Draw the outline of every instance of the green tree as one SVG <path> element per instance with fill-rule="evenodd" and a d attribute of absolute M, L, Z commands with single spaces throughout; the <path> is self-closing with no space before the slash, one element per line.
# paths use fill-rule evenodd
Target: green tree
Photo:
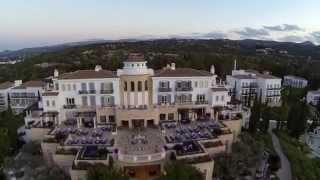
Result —
<path fill-rule="evenodd" d="M 293 137 L 298 138 L 299 136 L 305 132 L 307 125 L 307 118 L 309 114 L 309 110 L 306 103 L 303 101 L 297 101 L 290 109 L 288 119 L 288 127 L 289 135 Z"/>
<path fill-rule="evenodd" d="M 258 100 L 256 97 L 252 108 L 251 109 L 251 114 L 249 122 L 249 131 L 251 134 L 255 134 L 257 131 L 258 126 L 261 116 L 261 95 Z"/>
<path fill-rule="evenodd" d="M 88 169 L 87 176 L 87 180 L 129 180 L 129 178 L 124 171 L 121 170 L 114 167 L 109 167 L 98 165 L 96 165 Z"/>
<path fill-rule="evenodd" d="M 204 178 L 203 174 L 197 169 L 194 167 L 185 163 L 181 162 L 172 162 L 174 163 L 167 164 L 165 167 L 165 172 L 162 176 L 161 174 L 160 180 L 203 180 Z"/>

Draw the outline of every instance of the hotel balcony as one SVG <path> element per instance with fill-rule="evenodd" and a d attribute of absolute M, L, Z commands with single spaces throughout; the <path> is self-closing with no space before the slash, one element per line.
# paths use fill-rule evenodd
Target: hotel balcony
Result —
<path fill-rule="evenodd" d="M 105 90 L 100 90 L 100 94 L 111 94 L 115 91 L 112 89 L 103 89 Z"/>
<path fill-rule="evenodd" d="M 184 91 L 182 92 L 189 91 L 193 91 L 193 88 L 191 87 L 176 87 L 175 90 L 178 91 Z"/>
<path fill-rule="evenodd" d="M 66 109 L 75 109 L 76 107 L 76 105 L 74 104 L 71 104 L 67 105 L 63 105 L 63 108 Z"/>
<path fill-rule="evenodd" d="M 96 90 L 79 90 L 79 94 L 95 94 L 96 92 Z"/>
<path fill-rule="evenodd" d="M 172 88 L 168 87 L 159 87 L 158 90 L 160 92 L 171 92 L 172 90 Z"/>

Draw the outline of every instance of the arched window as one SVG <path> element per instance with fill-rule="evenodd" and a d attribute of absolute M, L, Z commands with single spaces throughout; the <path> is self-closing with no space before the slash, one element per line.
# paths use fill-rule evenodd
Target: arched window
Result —
<path fill-rule="evenodd" d="M 142 91 L 142 82 L 140 81 L 138 81 L 138 91 Z"/>
<path fill-rule="evenodd" d="M 148 89 L 148 82 L 149 81 L 145 80 L 145 91 L 149 90 Z"/>
<path fill-rule="evenodd" d="M 134 83 L 135 82 L 131 81 L 131 91 L 135 91 Z"/>

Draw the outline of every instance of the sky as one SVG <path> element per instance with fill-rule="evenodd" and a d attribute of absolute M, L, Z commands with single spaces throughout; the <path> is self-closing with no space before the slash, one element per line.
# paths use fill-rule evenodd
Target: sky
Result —
<path fill-rule="evenodd" d="M 22 48 L 57 44 L 61 43 L 101 39 L 113 40 L 131 38 L 147 39 L 152 38 L 196 38 L 215 39 L 219 38 L 240 39 L 257 39 L 298 42 L 311 41 L 316 44 L 320 44 L 320 0 L 314 0 L 191 0 L 0 0 L 0 50 L 12 50 Z"/>

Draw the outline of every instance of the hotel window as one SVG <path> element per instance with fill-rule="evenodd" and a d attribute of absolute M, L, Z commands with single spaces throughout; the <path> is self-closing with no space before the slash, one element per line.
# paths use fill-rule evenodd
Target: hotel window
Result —
<path fill-rule="evenodd" d="M 166 120 L 166 114 L 160 114 L 160 116 L 159 114 L 160 118 L 159 116 L 160 120 Z"/>
<path fill-rule="evenodd" d="M 50 104 L 49 99 L 48 101 L 47 99 L 46 104 L 49 108 Z"/>
<path fill-rule="evenodd" d="M 71 84 L 67 84 L 67 87 L 68 91 L 71 91 Z"/>
<path fill-rule="evenodd" d="M 73 90 L 76 91 L 76 84 L 73 84 Z"/>
<path fill-rule="evenodd" d="M 90 96 L 90 102 L 91 106 L 96 106 L 96 97 L 94 96 Z"/>
<path fill-rule="evenodd" d="M 74 105 L 75 103 L 75 102 L 74 98 L 66 98 L 66 104 L 69 105 Z"/>
<path fill-rule="evenodd" d="M 224 101 L 224 96 L 222 95 L 221 97 L 221 101 Z"/>
<path fill-rule="evenodd" d="M 174 113 L 169 113 L 168 116 L 168 120 L 174 120 Z"/>
<path fill-rule="evenodd" d="M 208 88 L 208 81 L 205 81 L 205 88 Z"/>
<path fill-rule="evenodd" d="M 82 96 L 82 105 L 84 106 L 88 106 L 88 100 L 87 96 Z"/>
<path fill-rule="evenodd" d="M 104 116 L 100 116 L 100 122 L 102 123 L 106 123 L 107 122 L 106 119 L 107 121 L 106 116 L 102 115 Z"/>
<path fill-rule="evenodd" d="M 85 83 L 81 83 L 81 90 L 83 91 L 87 91 L 87 84 Z"/>
<path fill-rule="evenodd" d="M 138 91 L 142 91 L 142 82 L 140 81 L 138 81 Z"/>
<path fill-rule="evenodd" d="M 90 84 L 89 82 L 89 90 L 95 90 L 95 85 L 92 81 Z"/>
<path fill-rule="evenodd" d="M 125 80 L 124 85 L 124 91 L 127 91 L 127 82 Z"/>
<path fill-rule="evenodd" d="M 65 88 L 65 84 L 62 84 L 62 91 L 65 91 L 66 87 Z"/>
<path fill-rule="evenodd" d="M 216 101 L 219 101 L 219 96 L 216 96 Z"/>
<path fill-rule="evenodd" d="M 145 91 L 149 90 L 148 89 L 148 82 L 149 81 L 145 80 Z"/>
<path fill-rule="evenodd" d="M 114 123 L 115 121 L 115 116 L 111 115 L 109 115 L 109 123 Z"/>
<path fill-rule="evenodd" d="M 197 88 L 198 86 L 198 81 L 195 81 L 194 83 L 194 87 Z"/>
<path fill-rule="evenodd" d="M 132 80 L 130 83 L 130 87 L 132 92 L 135 91 L 134 82 Z"/>
<path fill-rule="evenodd" d="M 55 107 L 55 102 L 56 101 L 52 100 L 52 106 Z"/>
<path fill-rule="evenodd" d="M 205 100 L 205 95 L 203 94 L 198 94 L 197 97 L 197 101 L 200 102 L 204 102 Z"/>

